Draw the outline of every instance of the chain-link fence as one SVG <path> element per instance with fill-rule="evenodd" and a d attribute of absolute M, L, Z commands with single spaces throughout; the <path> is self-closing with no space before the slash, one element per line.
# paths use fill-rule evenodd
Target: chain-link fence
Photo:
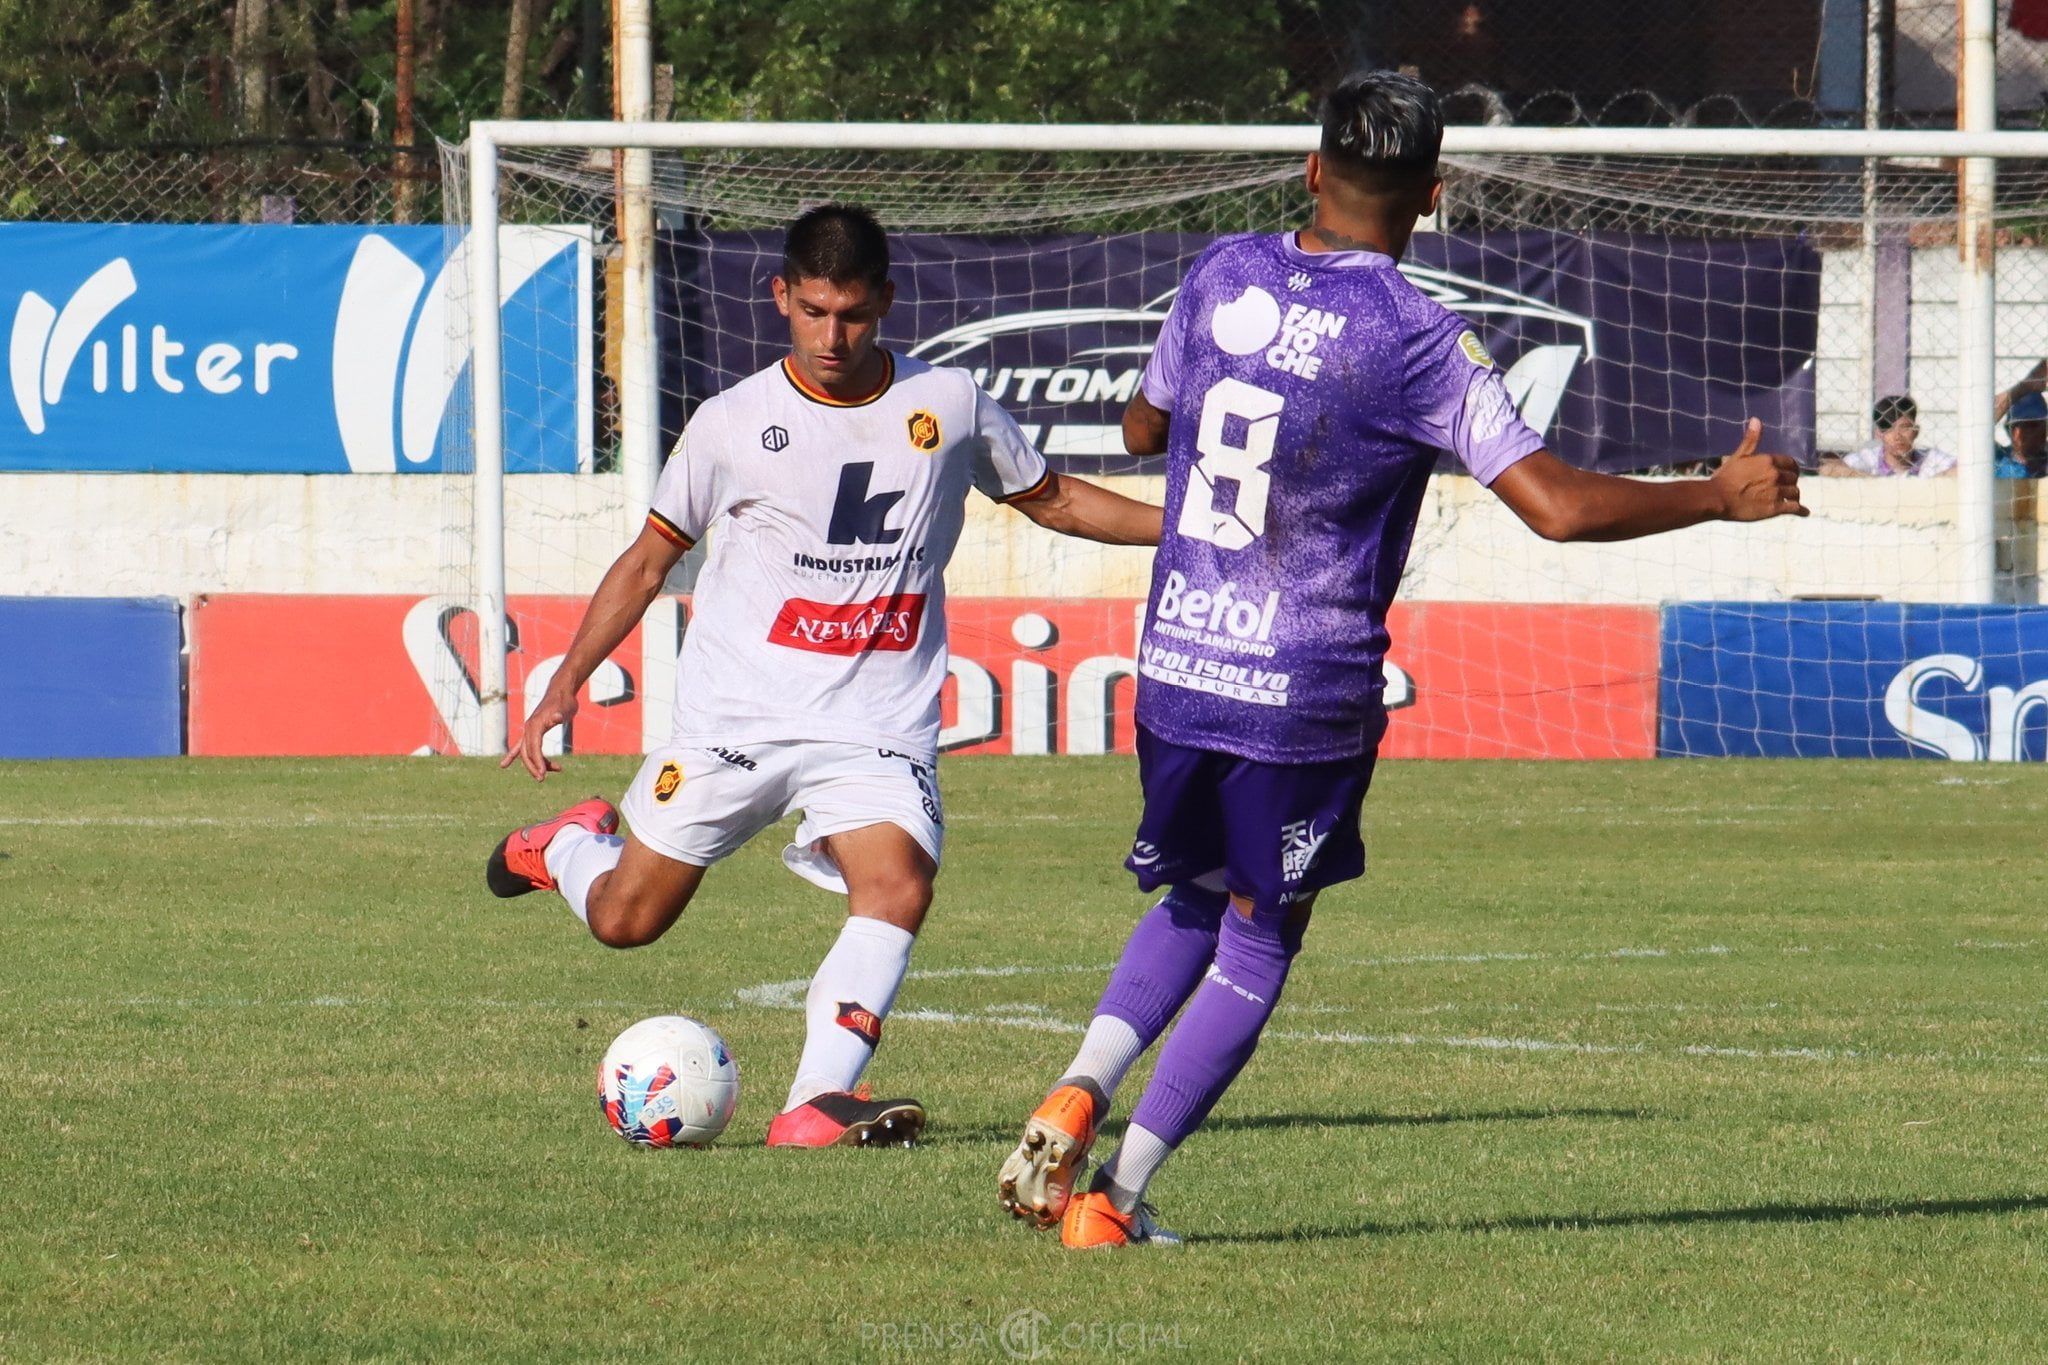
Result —
<path fill-rule="evenodd" d="M 439 160 L 431 147 L 415 152 L 387 146 L 231 142 L 214 144 L 94 148 L 48 138 L 42 145 L 0 146 L 0 218 L 21 221 L 176 223 L 252 223 L 363 224 L 440 221 Z"/>
<path fill-rule="evenodd" d="M 815 0 L 654 0 L 657 118 L 978 121 L 1301 122 L 1319 94 L 1348 70 L 1374 65 L 1411 69 L 1445 93 L 1452 122 L 1560 126 L 1801 127 L 1862 124 L 1869 100 L 1880 124 L 1942 126 L 1954 119 L 1957 9 L 1953 0 L 1305 0 L 1194 7 L 1069 0 L 991 7 L 937 0 L 862 8 Z M 61 0 L 21 0 L 0 10 L 0 214 L 13 219 L 183 222 L 436 220 L 436 160 L 392 145 L 454 136 L 474 117 L 602 117 L 611 108 L 607 0 L 413 0 L 403 32 L 395 0 Z M 2002 0 L 1998 44 L 2001 122 L 2038 126 L 2048 85 L 2048 0 Z M 1875 33 L 1879 81 L 1866 85 L 1864 66 Z"/>

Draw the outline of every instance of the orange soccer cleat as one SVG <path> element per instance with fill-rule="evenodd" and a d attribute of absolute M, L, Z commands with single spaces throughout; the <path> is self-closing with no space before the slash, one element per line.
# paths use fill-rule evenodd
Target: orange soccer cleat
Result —
<path fill-rule="evenodd" d="M 610 801 L 595 796 L 574 805 L 546 821 L 515 830 L 499 843 L 487 862 L 486 879 L 489 888 L 497 897 L 508 898 L 557 887 L 545 864 L 545 850 L 556 835 L 565 827 L 576 826 L 604 836 L 617 832 L 620 814 Z"/>
<path fill-rule="evenodd" d="M 1084 1086 L 1070 1084 L 1058 1086 L 1028 1118 L 1020 1144 L 1004 1163 L 999 1174 L 999 1196 L 1004 1207 L 1015 1216 L 1047 1229 L 1059 1223 L 1096 1136 L 1101 1115 L 1094 1094 Z"/>
<path fill-rule="evenodd" d="M 1090 1191 L 1075 1197 L 1068 1203 L 1061 1225 L 1061 1244 L 1070 1249 L 1097 1249 L 1144 1245 L 1164 1247 L 1178 1247 L 1184 1244 L 1182 1237 L 1157 1223 L 1155 1210 L 1148 1203 L 1140 1203 L 1134 1212 L 1127 1215 L 1116 1208 L 1106 1192 Z"/>

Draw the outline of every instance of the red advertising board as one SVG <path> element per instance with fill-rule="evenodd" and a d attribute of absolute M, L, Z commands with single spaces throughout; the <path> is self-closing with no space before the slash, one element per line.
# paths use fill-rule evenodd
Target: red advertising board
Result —
<path fill-rule="evenodd" d="M 394 596 L 209 595 L 196 599 L 188 619 L 191 659 L 188 752 L 209 755 L 310 755 L 444 753 L 482 750 L 476 727 L 476 619 L 470 607 L 454 598 Z M 639 633 L 637 629 L 585 690 L 568 744 L 575 752 L 638 753 L 641 739 Z M 528 699 L 543 690 L 582 615 L 582 599 L 526 596 L 508 603 L 515 636 L 508 664 L 513 725 L 523 719 Z"/>
<path fill-rule="evenodd" d="M 213 595 L 197 600 L 191 614 L 190 753 L 216 755 L 449 753 L 482 748 L 476 726 L 474 616 L 465 604 L 448 598 Z M 1427 603 L 1395 608 L 1388 697 L 1394 713 L 1382 753 L 1392 757 L 1634 758 L 1653 753 L 1658 646 L 1655 609 L 1632 607 Z M 948 603 L 953 670 L 943 696 L 942 743 L 949 753 L 1128 753 L 1132 747 L 1133 655 L 1141 602 L 1131 599 L 964 598 Z M 587 689 L 567 747 L 582 753 L 635 753 L 641 748 L 641 654 L 637 630 Z M 516 637 L 508 671 L 515 719 L 544 687 L 581 617 L 581 599 L 533 596 L 509 604 Z"/>
<path fill-rule="evenodd" d="M 1390 616 L 1389 702 L 1396 704 L 1381 752 L 1388 757 L 1469 758 L 1649 758 L 1654 752 L 1658 651 L 1658 612 L 1652 607 L 1528 604 L 1420 603 L 1396 606 Z"/>
<path fill-rule="evenodd" d="M 1131 717 L 1135 696 L 1135 643 L 1141 602 L 1134 599 L 955 598 L 947 603 L 952 674 L 943 693 L 941 746 L 949 753 L 1131 753 L 1134 738 Z"/>

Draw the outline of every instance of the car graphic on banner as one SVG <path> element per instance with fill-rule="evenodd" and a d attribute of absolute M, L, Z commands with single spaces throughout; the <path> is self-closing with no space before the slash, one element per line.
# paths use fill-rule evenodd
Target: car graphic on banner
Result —
<path fill-rule="evenodd" d="M 439 472 L 467 468 L 467 439 L 457 402 L 469 375 L 466 240 L 453 247 L 442 227 L 256 227 L 0 224 L 0 310 L 8 310 L 8 404 L 0 405 L 0 470 L 342 473 Z M 571 472 L 591 468 L 591 248 L 588 228 L 508 227 L 502 233 L 507 468 L 514 472 Z"/>
<path fill-rule="evenodd" d="M 1137 390 L 1144 366 L 1178 291 L 1176 287 L 1136 309 L 1056 308 L 1005 313 L 953 327 L 917 342 L 907 352 L 932 364 L 966 366 L 991 397 L 1033 417 L 1052 416 L 1057 420 L 1024 423 L 1026 432 L 1049 456 L 1120 457 L 1124 454 L 1118 415 Z M 1535 299 L 1439 270 L 1404 264 L 1401 273 L 1434 299 L 1495 335 L 1491 320 L 1509 316 L 1554 324 L 1568 339 L 1503 355 L 1506 386 L 1526 422 L 1540 433 L 1548 431 L 1579 361 L 1594 354 L 1594 321 Z"/>

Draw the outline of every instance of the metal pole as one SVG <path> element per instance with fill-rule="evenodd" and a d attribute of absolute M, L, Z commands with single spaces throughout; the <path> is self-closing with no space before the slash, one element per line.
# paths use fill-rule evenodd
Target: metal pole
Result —
<path fill-rule="evenodd" d="M 619 224 L 622 248 L 620 384 L 620 467 L 628 538 L 635 533 L 653 499 L 660 469 L 660 415 L 654 308 L 655 215 L 652 188 L 652 151 L 645 147 L 629 147 L 619 156 Z M 642 621 L 641 686 L 643 750 L 665 743 L 670 733 L 680 607 L 674 598 L 662 597 L 652 604 Z M 645 124 L 652 120 L 654 92 L 650 0 L 616 0 L 618 39 L 615 55 L 619 116 L 628 123 Z"/>
<path fill-rule="evenodd" d="M 1862 411 L 1870 411 L 1877 396 L 1879 281 L 1878 159 L 1866 156 L 1861 163 L 1862 231 L 1860 261 L 1863 286 L 1862 313 L 1864 354 Z M 1881 126 L 1884 84 L 1883 71 L 1885 0 L 1864 0 L 1863 103 L 1863 128 L 1874 132 Z"/>
<path fill-rule="evenodd" d="M 1958 529 L 1962 562 L 1957 589 L 1963 601 L 1988 604 L 1996 597 L 1993 428 L 1995 393 L 1995 160 L 1975 155 L 1962 161 L 1959 184 L 1958 381 Z M 1959 126 L 1965 134 L 1990 132 L 1996 127 L 1995 0 L 1960 0 L 1961 21 L 1958 104 Z"/>
<path fill-rule="evenodd" d="M 653 275 L 654 221 L 651 150 L 629 146 L 622 155 L 620 225 L 623 260 L 623 327 L 620 374 L 621 402 L 621 469 L 625 476 L 625 492 L 636 522 L 651 502 L 659 467 L 658 396 L 654 360 Z M 650 0 L 618 0 L 619 46 L 617 52 L 620 117 L 628 123 L 646 123 L 652 115 L 653 94 Z"/>
<path fill-rule="evenodd" d="M 503 755 L 508 746 L 508 697 L 502 360 L 499 253 L 498 148 L 488 133 L 473 125 L 468 147 L 470 248 L 467 252 L 475 432 L 473 473 L 478 643 L 479 734 L 476 752 Z"/>

